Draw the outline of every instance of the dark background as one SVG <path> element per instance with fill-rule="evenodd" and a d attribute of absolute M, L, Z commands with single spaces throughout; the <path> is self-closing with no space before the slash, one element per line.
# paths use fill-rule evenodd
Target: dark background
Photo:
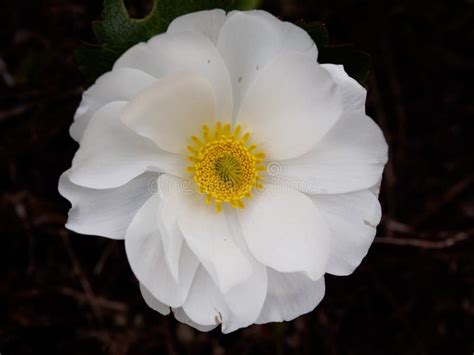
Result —
<path fill-rule="evenodd" d="M 334 43 L 350 42 L 372 55 L 374 69 L 368 82 L 368 110 L 382 128 L 390 146 L 390 160 L 385 172 L 381 195 L 384 217 L 373 246 L 360 267 L 349 277 L 328 276 L 326 296 L 316 310 L 291 322 L 250 327 L 224 336 L 219 331 L 201 333 L 150 310 L 141 299 L 137 283 L 127 263 L 122 242 L 70 233 L 63 228 L 69 206 L 57 193 L 57 177 L 69 166 L 77 145 L 67 134 L 84 85 L 73 59 L 73 50 L 84 40 L 92 41 L 90 22 L 100 16 L 101 0 L 19 0 L 2 2 L 0 14 L 0 215 L 0 355 L 21 354 L 321 354 L 472 354 L 474 350 L 474 319 L 473 156 L 471 123 L 474 112 L 472 81 L 474 61 L 466 52 L 474 43 L 473 1 L 409 0 L 296 1 L 265 2 L 263 7 L 284 19 L 320 20 L 326 24 Z M 127 1 L 132 15 L 140 17 L 147 13 L 151 1 Z"/>

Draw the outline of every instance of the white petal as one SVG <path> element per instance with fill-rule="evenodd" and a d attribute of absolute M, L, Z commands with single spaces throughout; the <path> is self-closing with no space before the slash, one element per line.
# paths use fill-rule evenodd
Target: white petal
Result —
<path fill-rule="evenodd" d="M 171 22 L 167 30 L 168 33 L 174 33 L 191 31 L 192 32 L 199 32 L 211 40 L 215 45 L 222 26 L 226 18 L 226 14 L 224 10 L 220 9 L 211 10 L 201 11 L 188 14 L 178 17 Z"/>
<path fill-rule="evenodd" d="M 75 184 L 91 188 L 101 189 L 119 187 L 147 170 L 160 171 L 165 171 L 179 175 L 183 174 L 186 161 L 182 156 L 161 151 L 153 142 L 148 139 L 136 134 L 123 124 L 120 119 L 126 102 L 114 102 L 106 105 L 95 113 L 83 135 L 80 147 L 74 158 L 69 178 Z"/>
<path fill-rule="evenodd" d="M 329 252 L 329 232 L 326 224 L 310 199 L 305 195 L 286 187 L 267 184 L 262 192 L 257 193 L 254 198 L 244 210 L 240 211 L 239 217 L 246 242 L 250 250 L 258 261 L 281 272 L 293 272 L 304 271 L 314 280 L 318 279 L 324 274 Z"/>
<path fill-rule="evenodd" d="M 126 230 L 137 211 L 143 204 L 147 200 L 151 197 L 150 183 L 155 180 L 157 174 L 151 173 L 146 173 L 141 175 L 122 186 L 117 188 L 98 190 L 86 188 L 74 184 L 69 180 L 68 171 L 61 175 L 58 188 L 61 195 L 69 200 L 72 205 L 68 217 L 67 228 L 81 234 L 97 235 L 115 239 L 124 239 Z"/>
<path fill-rule="evenodd" d="M 275 180 L 276 182 L 286 184 L 303 192 L 312 193 L 342 193 L 364 189 L 375 185 L 380 179 L 387 160 L 388 148 L 382 132 L 378 126 L 366 115 L 354 113 L 344 115 L 312 151 L 298 158 L 280 162 L 281 173 Z"/>
<path fill-rule="evenodd" d="M 250 278 L 244 282 L 235 286 L 224 294 L 225 301 L 234 317 L 238 319 L 238 324 L 242 324 L 249 325 L 254 323 L 261 312 L 267 293 L 267 268 L 255 259 L 248 249 L 241 228 L 236 211 L 230 208 L 225 209 L 226 221 L 229 230 L 237 244 L 247 258 L 251 262 L 252 268 L 252 274 Z M 229 332 L 232 327 L 224 321 L 223 332 Z"/>
<path fill-rule="evenodd" d="M 230 314 L 230 310 L 226 304 L 222 295 L 217 288 L 209 274 L 201 265 L 196 273 L 186 301 L 183 306 L 184 311 L 192 321 L 203 326 L 216 326 L 222 323 L 223 319 L 227 319 Z"/>
<path fill-rule="evenodd" d="M 272 322 L 290 321 L 301 315 L 305 314 L 313 310 L 320 302 L 324 296 L 325 290 L 325 283 L 323 277 L 315 281 L 312 280 L 302 273 L 281 273 L 268 268 L 268 291 L 264 306 L 260 315 L 256 323 L 260 324 Z"/>
<path fill-rule="evenodd" d="M 337 82 L 339 91 L 340 91 L 345 111 L 354 111 L 359 112 L 363 114 L 365 113 L 365 105 L 367 90 L 354 79 L 349 76 L 345 71 L 343 65 L 327 64 L 320 65 L 329 72 L 334 80 Z"/>
<path fill-rule="evenodd" d="M 161 302 L 169 305 L 172 307 L 180 307 L 186 299 L 190 287 L 199 263 L 187 246 L 183 244 L 180 257 L 179 278 L 179 283 L 176 282 L 169 270 L 163 251 L 163 247 L 160 233 L 157 224 L 157 217 L 159 205 L 159 198 L 156 193 L 142 206 L 132 221 L 127 231 L 125 242 L 127 256 L 132 269 L 135 275 L 142 284 L 149 290 L 151 294 Z"/>
<path fill-rule="evenodd" d="M 146 288 L 143 284 L 139 283 L 139 285 L 142 296 L 146 303 L 149 307 L 163 315 L 168 315 L 170 312 L 170 307 L 156 299 Z"/>
<path fill-rule="evenodd" d="M 127 101 L 132 97 L 145 88 L 153 83 L 157 79 L 137 69 L 127 68 L 118 68 L 101 76 L 97 80 L 92 86 L 83 93 L 82 100 L 79 107 L 76 112 L 73 123 L 70 129 L 71 136 L 78 142 L 81 140 L 83 133 L 89 122 L 93 114 L 99 109 L 110 102 L 119 101 Z"/>
<path fill-rule="evenodd" d="M 122 117 L 122 121 L 135 132 L 154 141 L 158 147 L 169 152 L 181 154 L 186 154 L 186 149 L 191 137 L 200 131 L 200 127 L 204 124 L 211 124 L 216 121 L 216 105 L 215 98 L 212 88 L 206 79 L 200 76 L 188 73 L 181 73 L 159 79 L 148 88 L 142 91 L 129 102 L 125 108 Z"/>
<path fill-rule="evenodd" d="M 248 318 L 244 315 L 234 313 L 227 303 L 226 298 L 229 299 L 229 296 L 224 296 L 218 289 L 206 270 L 201 265 L 196 274 L 192 286 L 187 299 L 183 307 L 184 313 L 194 322 L 202 326 L 215 326 L 221 324 L 223 333 L 229 333 L 243 327 L 250 326 Z M 239 299 L 241 311 L 247 306 L 253 307 L 254 300 L 248 295 L 244 298 Z M 238 297 L 238 293 L 232 297 Z"/>
<path fill-rule="evenodd" d="M 230 232 L 227 225 L 224 213 L 217 213 L 210 207 L 205 204 L 202 198 L 196 194 L 188 194 L 180 192 L 178 198 L 180 203 L 176 205 L 177 210 L 175 213 L 179 214 L 178 223 L 181 230 L 187 243 L 196 256 L 210 274 L 214 281 L 222 292 L 226 292 L 234 286 L 248 280 L 252 273 L 252 266 L 250 261 L 239 247 Z M 162 175 L 159 180 L 168 180 L 158 185 L 171 186 L 174 184 L 175 188 L 170 189 L 170 191 L 179 191 L 179 187 L 182 183 L 180 179 L 166 175 Z"/>
<path fill-rule="evenodd" d="M 208 326 L 198 324 L 198 323 L 192 321 L 187 315 L 184 311 L 183 308 L 179 307 L 181 308 L 175 308 L 173 309 L 173 313 L 175 317 L 178 321 L 188 325 L 200 331 L 205 332 L 211 331 L 217 327 L 217 324 Z"/>
<path fill-rule="evenodd" d="M 165 256 L 169 269 L 176 282 L 179 282 L 179 257 L 184 240 L 184 237 L 178 224 L 179 210 L 181 206 L 180 201 L 182 197 L 180 194 L 186 191 L 179 191 L 180 187 L 185 187 L 187 186 L 174 185 L 175 179 L 163 173 L 158 180 L 157 185 L 158 192 L 161 200 L 158 212 L 158 226 L 161 232 Z"/>
<path fill-rule="evenodd" d="M 317 206 L 323 217 L 327 222 L 329 226 L 331 234 L 331 250 L 330 257 L 327 268 L 327 272 L 336 275 L 346 275 L 351 274 L 360 263 L 367 253 L 376 233 L 376 227 L 379 223 L 381 218 L 381 211 L 380 204 L 376 196 L 369 189 L 350 193 L 329 195 L 311 195 L 313 203 Z"/>
<path fill-rule="evenodd" d="M 237 122 L 247 124 L 262 147 L 266 152 L 269 160 L 281 160 L 297 157 L 309 151 L 326 133 L 336 122 L 342 111 L 342 103 L 335 83 L 328 72 L 319 65 L 315 59 L 305 54 L 293 52 L 279 57 L 261 71 L 254 83 L 248 90 L 240 108 Z"/>
<path fill-rule="evenodd" d="M 229 70 L 233 89 L 234 105 L 234 115 L 236 114 L 241 101 L 247 90 L 265 66 L 281 54 L 293 51 L 302 52 L 307 54 L 316 60 L 317 56 L 317 49 L 313 41 L 305 31 L 291 23 L 283 22 L 266 12 L 262 11 L 235 12 L 230 13 L 220 32 L 217 46 Z"/>
<path fill-rule="evenodd" d="M 113 68 L 136 68 L 158 78 L 183 72 L 191 72 L 207 79 L 213 88 L 217 104 L 216 113 L 220 120 L 230 120 L 232 113 L 232 91 L 228 71 L 216 47 L 207 37 L 197 32 L 179 32 L 177 33 L 165 33 L 154 37 L 147 43 L 141 43 L 131 48 L 120 57 L 115 64 Z"/>

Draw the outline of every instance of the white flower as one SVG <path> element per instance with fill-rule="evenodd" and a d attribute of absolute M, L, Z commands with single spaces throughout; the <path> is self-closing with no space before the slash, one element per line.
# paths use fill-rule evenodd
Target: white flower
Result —
<path fill-rule="evenodd" d="M 380 128 L 364 113 L 366 91 L 338 65 L 318 64 L 316 46 L 306 32 L 263 11 L 225 13 L 222 9 L 185 15 L 173 21 L 166 32 L 131 48 L 117 60 L 112 71 L 102 76 L 85 92 L 70 133 L 81 144 L 70 169 L 61 176 L 59 190 L 72 204 L 67 227 L 79 233 L 124 239 L 130 265 L 139 281 L 143 296 L 148 305 L 162 314 L 168 314 L 171 308 L 176 318 L 201 330 L 210 330 L 220 324 L 226 333 L 251 324 L 290 320 L 315 308 L 324 295 L 324 274 L 350 275 L 367 253 L 381 216 L 377 190 L 387 158 L 387 146 Z"/>

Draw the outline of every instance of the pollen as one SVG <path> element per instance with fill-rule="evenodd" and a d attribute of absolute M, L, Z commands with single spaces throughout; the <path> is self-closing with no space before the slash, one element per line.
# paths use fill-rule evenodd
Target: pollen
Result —
<path fill-rule="evenodd" d="M 224 202 L 234 208 L 245 208 L 244 199 L 252 199 L 252 191 L 263 188 L 262 182 L 265 169 L 264 161 L 265 153 L 259 150 L 256 144 L 252 144 L 250 132 L 242 132 L 241 126 L 237 125 L 233 128 L 228 124 L 217 123 L 213 126 L 202 125 L 200 135 L 190 137 L 190 144 L 187 148 L 189 154 L 188 159 L 190 164 L 186 169 L 188 173 L 192 174 L 198 192 L 205 196 L 204 200 L 207 205 L 214 204 L 216 212 L 221 212 Z"/>

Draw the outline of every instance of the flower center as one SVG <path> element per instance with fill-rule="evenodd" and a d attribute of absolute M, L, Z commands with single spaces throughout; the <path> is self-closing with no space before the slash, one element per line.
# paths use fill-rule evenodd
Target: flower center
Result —
<path fill-rule="evenodd" d="M 232 130 L 230 124 L 222 125 L 221 121 L 217 122 L 214 127 L 202 126 L 201 137 L 191 136 L 192 144 L 187 147 L 191 154 L 188 158 L 192 165 L 187 167 L 187 172 L 192 173 L 198 192 L 205 195 L 207 204 L 214 200 L 216 211 L 220 212 L 222 208 L 222 203 L 227 203 L 236 208 L 244 208 L 243 198 L 252 198 L 252 190 L 263 188 L 262 182 L 263 177 L 262 173 L 265 169 L 263 162 L 265 153 L 257 151 L 256 144 L 250 144 L 250 132 L 241 135 L 241 128 L 239 124 Z"/>

